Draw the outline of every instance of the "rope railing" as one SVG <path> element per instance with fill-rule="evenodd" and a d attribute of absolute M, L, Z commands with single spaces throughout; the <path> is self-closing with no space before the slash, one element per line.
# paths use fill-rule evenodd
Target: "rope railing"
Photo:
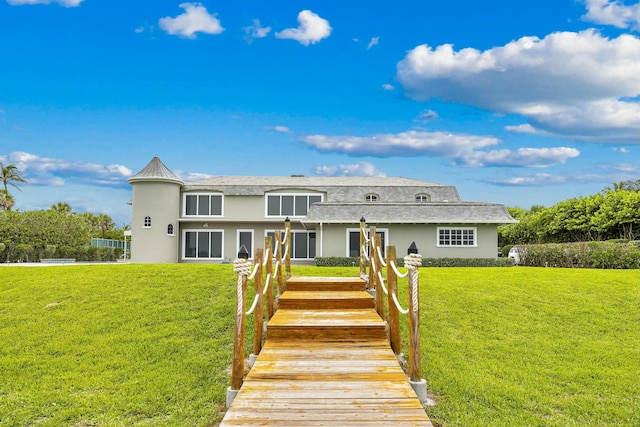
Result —
<path fill-rule="evenodd" d="M 256 248 L 253 265 L 249 260 L 249 255 L 244 245 L 240 249 L 237 259 L 233 263 L 235 272 L 237 276 L 236 289 L 236 305 L 234 327 L 234 343 L 231 384 L 227 391 L 227 406 L 229 406 L 242 385 L 244 373 L 245 337 L 246 316 L 254 315 L 254 337 L 252 357 L 256 357 L 262 349 L 264 322 L 270 320 L 275 311 L 275 302 L 276 294 L 281 295 L 284 291 L 284 281 L 282 275 L 282 267 L 284 266 L 287 277 L 290 277 L 290 237 L 291 229 L 288 217 L 285 221 L 285 237 L 281 237 L 282 231 L 276 231 L 274 237 L 275 245 L 272 245 L 272 237 L 266 236 L 264 248 Z M 249 279 L 254 281 L 254 292 L 253 300 L 249 309 L 245 311 L 247 300 L 247 288 Z M 277 292 L 275 288 L 274 278 L 278 283 Z M 266 298 L 266 315 L 263 307 Z"/>
<path fill-rule="evenodd" d="M 418 270 L 422 263 L 422 258 L 413 242 L 409 248 L 407 256 L 404 257 L 404 265 L 407 269 L 406 273 L 401 273 L 397 266 L 395 246 L 386 246 L 386 260 L 383 254 L 381 246 L 381 239 L 373 226 L 369 227 L 368 239 L 364 217 L 360 221 L 360 253 L 361 275 L 368 278 L 368 287 L 375 289 L 376 311 L 385 319 L 385 311 L 383 293 L 387 298 L 386 319 L 389 325 L 389 337 L 391 346 L 395 354 L 400 355 L 402 345 L 400 336 L 399 315 L 407 315 L 409 320 L 410 356 L 409 372 L 410 380 L 416 382 L 422 381 L 421 376 L 420 337 L 419 322 L 419 279 Z M 398 278 L 408 278 L 408 305 L 406 309 L 402 307 L 398 297 Z M 367 275 L 365 263 L 369 263 L 369 270 Z M 383 276 L 383 268 L 386 268 L 386 280 Z"/>

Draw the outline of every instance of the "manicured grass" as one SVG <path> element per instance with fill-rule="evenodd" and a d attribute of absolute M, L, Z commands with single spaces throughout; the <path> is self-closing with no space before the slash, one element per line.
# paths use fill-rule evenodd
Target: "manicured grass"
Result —
<path fill-rule="evenodd" d="M 230 265 L 82 265 L 39 268 L 14 267 L 0 268 L 0 425 L 87 426 L 151 425 L 158 426 L 214 426 L 222 419 L 232 351 L 235 276 Z M 436 425 L 447 426 L 632 426 L 640 424 L 640 272 L 632 271 L 516 268 L 421 268 L 422 372 L 438 405 L 427 410 Z M 357 275 L 357 268 L 293 267 L 293 275 Z M 406 281 L 400 281 L 401 301 L 406 301 Z M 251 328 L 249 323 L 247 353 L 250 349 Z M 402 324 L 406 348 L 406 320 Z"/>

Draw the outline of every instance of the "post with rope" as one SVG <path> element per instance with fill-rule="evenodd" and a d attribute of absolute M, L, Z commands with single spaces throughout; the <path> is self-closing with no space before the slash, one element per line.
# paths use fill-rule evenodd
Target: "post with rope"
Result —
<path fill-rule="evenodd" d="M 374 270 L 374 264 L 376 256 L 376 251 L 375 253 L 376 248 L 374 242 L 374 238 L 376 235 L 376 226 L 370 226 L 369 229 L 369 272 L 368 277 L 367 286 L 369 290 L 374 289 L 375 291 L 376 275 Z"/>
<path fill-rule="evenodd" d="M 250 357 L 251 365 L 252 367 L 262 348 L 264 315 L 263 312 L 263 280 L 262 271 L 263 267 L 262 264 L 264 253 L 262 248 L 257 248 L 255 251 L 255 256 L 257 272 L 256 273 L 254 282 L 255 290 L 255 297 L 256 299 L 254 311 L 254 336 L 253 353 Z"/>
<path fill-rule="evenodd" d="M 273 259 L 272 246 L 272 241 L 271 237 L 267 236 L 265 238 L 265 265 L 267 281 L 266 286 L 267 286 L 266 297 L 267 301 L 266 306 L 266 317 L 267 323 L 271 318 L 275 312 L 274 305 L 274 298 L 273 275 L 273 267 L 272 263 Z"/>
<path fill-rule="evenodd" d="M 420 340 L 419 307 L 419 288 L 418 269 L 422 263 L 422 257 L 418 254 L 418 250 L 414 242 L 412 242 L 404 259 L 405 265 L 408 269 L 409 301 L 409 320 L 410 342 L 410 355 L 409 378 L 411 384 L 421 402 L 425 403 L 429 402 L 427 396 L 426 381 L 422 378 L 421 369 Z"/>
<path fill-rule="evenodd" d="M 366 277 L 366 262 L 365 258 L 366 248 L 366 219 L 363 217 L 361 217 L 360 222 L 360 246 L 359 257 L 360 277 Z"/>
<path fill-rule="evenodd" d="M 276 269 L 276 276 L 278 287 L 278 294 L 281 295 L 284 291 L 284 282 L 282 274 L 282 236 L 280 230 L 275 232 L 275 242 L 276 248 L 275 246 Z"/>
<path fill-rule="evenodd" d="M 375 234 L 373 238 L 373 245 L 375 248 L 375 257 L 370 259 L 370 262 L 374 271 L 375 281 L 375 304 L 378 315 L 385 321 L 385 315 L 383 293 L 382 285 L 384 285 L 381 280 L 382 265 L 381 258 L 381 235 Z"/>
<path fill-rule="evenodd" d="M 251 266 L 248 259 L 249 255 L 245 247 L 243 245 L 238 253 L 238 257 L 234 262 L 234 270 L 237 275 L 235 316 L 234 327 L 234 340 L 231 385 L 227 390 L 226 406 L 229 407 L 236 396 L 242 385 L 244 372 L 244 363 L 245 321 L 245 302 L 247 287 L 248 275 L 250 274 Z"/>
<path fill-rule="evenodd" d="M 400 355 L 402 345 L 401 344 L 401 339 L 399 323 L 399 310 L 393 300 L 393 296 L 397 294 L 397 275 L 394 268 L 396 261 L 396 250 L 395 246 L 387 246 L 386 250 L 388 302 L 388 321 L 390 336 L 390 345 L 395 355 Z"/>
<path fill-rule="evenodd" d="M 287 278 L 291 277 L 291 264 L 290 266 L 291 258 L 291 222 L 288 216 L 285 220 L 285 273 Z"/>

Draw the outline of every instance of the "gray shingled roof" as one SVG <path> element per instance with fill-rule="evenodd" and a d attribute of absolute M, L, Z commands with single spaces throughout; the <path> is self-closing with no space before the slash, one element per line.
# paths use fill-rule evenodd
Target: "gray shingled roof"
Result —
<path fill-rule="evenodd" d="M 510 216 L 504 205 L 478 202 L 404 203 L 384 203 L 380 202 L 362 203 L 343 203 L 323 202 L 313 204 L 310 208 L 308 215 L 302 222 L 307 225 L 322 223 L 358 223 L 361 217 L 365 218 L 368 223 L 404 223 L 413 224 L 436 223 L 444 224 L 453 223 L 486 223 L 497 224 L 516 223 L 517 221 Z"/>
<path fill-rule="evenodd" d="M 128 179 L 128 183 L 132 183 L 144 181 L 151 181 L 172 182 L 180 184 L 183 184 L 183 181 L 166 167 L 156 155 L 140 172 Z"/>
<path fill-rule="evenodd" d="M 185 183 L 182 191 L 219 191 L 227 195 L 247 195 L 261 196 L 268 192 L 276 192 L 282 190 L 299 190 L 303 192 L 316 191 L 326 193 L 328 201 L 345 201 L 364 200 L 364 195 L 370 193 L 378 194 L 381 201 L 414 201 L 417 194 L 429 194 L 434 201 L 459 201 L 460 198 L 454 186 L 412 179 L 396 177 L 334 177 L 278 176 L 223 176 Z"/>

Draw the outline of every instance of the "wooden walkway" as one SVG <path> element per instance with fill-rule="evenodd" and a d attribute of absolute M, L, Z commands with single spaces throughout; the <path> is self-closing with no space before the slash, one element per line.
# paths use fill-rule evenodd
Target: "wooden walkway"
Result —
<path fill-rule="evenodd" d="M 388 343 L 385 323 L 375 311 L 373 297 L 365 291 L 364 281 L 358 278 L 291 277 L 287 282 L 287 291 L 281 295 L 278 309 L 267 326 L 267 338 L 262 350 L 220 426 L 261 425 L 288 426 L 372 426 L 381 425 L 404 426 L 432 426 L 422 406 Z"/>

